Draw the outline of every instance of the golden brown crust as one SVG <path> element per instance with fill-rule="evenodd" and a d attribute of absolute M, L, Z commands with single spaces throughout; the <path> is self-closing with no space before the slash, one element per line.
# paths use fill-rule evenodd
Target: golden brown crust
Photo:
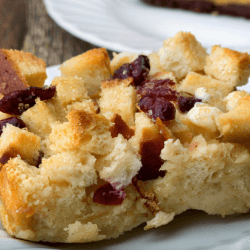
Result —
<path fill-rule="evenodd" d="M 218 125 L 221 134 L 223 138 L 223 140 L 231 142 L 237 142 L 243 144 L 249 144 L 250 134 L 249 128 L 250 126 L 250 96 L 247 96 L 242 98 L 239 102 L 238 106 L 237 106 L 228 112 L 220 115 L 221 116 L 218 116 L 216 121 Z"/>
<path fill-rule="evenodd" d="M 3 49 L 2 51 L 11 63 L 15 70 L 18 74 L 22 75 L 22 79 L 26 79 L 28 86 L 44 87 L 43 86 L 45 81 L 47 77 L 46 70 L 46 66 L 45 61 L 36 57 L 32 54 L 28 52 L 26 52 L 15 50 L 11 50 Z"/>
<path fill-rule="evenodd" d="M 0 53 L 0 62 L 1 66 L 0 81 L 0 93 L 4 95 L 9 93 L 13 91 L 22 90 L 28 87 L 29 86 L 25 78 L 22 73 L 11 59 L 6 52 L 6 50 L 1 50 Z"/>
<path fill-rule="evenodd" d="M 79 77 L 83 79 L 86 87 L 90 95 L 94 94 L 100 90 L 101 81 L 110 78 L 111 73 L 110 64 L 110 60 L 107 51 L 103 47 L 98 49 L 94 49 L 86 52 L 78 56 L 72 58 L 68 60 L 61 65 L 60 70 L 63 76 L 75 76 Z"/>
<path fill-rule="evenodd" d="M 210 54 L 207 58 L 205 67 L 204 68 L 206 74 L 209 75 L 218 80 L 224 81 L 233 87 L 240 86 L 246 84 L 248 80 L 250 69 L 249 67 L 250 63 L 250 57 L 247 53 L 243 53 L 239 52 L 226 48 L 222 48 L 221 46 L 216 45 L 213 46 Z"/>

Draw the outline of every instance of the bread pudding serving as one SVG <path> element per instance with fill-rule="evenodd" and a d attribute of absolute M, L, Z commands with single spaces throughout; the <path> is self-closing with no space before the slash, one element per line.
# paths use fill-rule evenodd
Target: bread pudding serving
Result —
<path fill-rule="evenodd" d="M 178 9 L 182 9 L 199 13 L 211 13 L 215 15 L 221 14 L 222 15 L 226 15 L 239 17 L 243 17 L 249 19 L 250 19 L 250 0 L 140 0 L 142 1 L 153 6 L 165 7 L 170 8 Z"/>
<path fill-rule="evenodd" d="M 5 229 L 11 236 L 32 241 L 63 242 L 69 243 L 98 241 L 115 237 L 145 222 L 145 230 L 168 224 L 175 216 L 189 209 L 201 210 L 207 213 L 224 216 L 239 213 L 248 213 L 250 206 L 250 94 L 235 88 L 247 84 L 250 73 L 250 56 L 218 45 L 212 46 L 210 55 L 191 33 L 178 32 L 175 36 L 164 41 L 162 46 L 158 51 L 147 55 L 125 52 L 114 55 L 112 62 L 104 48 L 94 49 L 66 61 L 60 66 L 61 76 L 55 77 L 50 86 L 43 86 L 46 75 L 46 65 L 42 60 L 22 51 L 1 50 L 0 57 L 1 68 L 0 77 L 0 84 L 2 96 L 0 100 L 0 199 L 0 218 Z"/>

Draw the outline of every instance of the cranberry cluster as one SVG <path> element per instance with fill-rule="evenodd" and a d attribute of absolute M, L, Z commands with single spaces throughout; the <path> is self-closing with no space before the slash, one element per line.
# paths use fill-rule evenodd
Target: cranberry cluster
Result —
<path fill-rule="evenodd" d="M 136 86 L 138 85 L 146 79 L 149 73 L 150 67 L 150 65 L 148 57 L 143 55 L 140 55 L 138 58 L 131 63 L 130 64 L 128 63 L 124 64 L 118 69 L 114 72 L 113 78 L 124 79 L 131 77 L 133 78 L 134 84 Z"/>
<path fill-rule="evenodd" d="M 175 119 L 176 107 L 182 112 L 185 113 L 189 111 L 196 103 L 201 101 L 200 99 L 196 99 L 192 96 L 185 96 L 181 93 L 177 92 L 175 88 L 175 83 L 169 79 L 165 79 L 159 80 L 148 76 L 150 68 L 149 59 L 145 56 L 141 55 L 134 61 L 130 64 L 125 64 L 115 71 L 114 78 L 125 79 L 129 77 L 133 78 L 137 93 L 138 99 L 138 105 L 141 110 L 154 120 L 159 118 L 163 121 L 169 121 Z M 161 171 L 159 170 L 163 162 L 160 157 L 161 150 L 164 146 L 164 140 L 159 134 L 159 137 L 145 142 L 140 145 L 140 151 L 142 166 L 137 176 L 137 179 L 145 181 L 155 179 L 159 177 L 163 177 L 167 171 Z"/>
<path fill-rule="evenodd" d="M 0 100 L 0 111 L 8 114 L 15 115 L 20 115 L 25 111 L 31 107 L 35 105 L 35 101 L 38 97 L 41 100 L 46 100 L 50 99 L 55 96 L 56 88 L 57 87 L 53 86 L 52 87 L 46 88 L 30 87 L 26 89 L 17 91 L 14 91 L 7 94 Z"/>
<path fill-rule="evenodd" d="M 31 107 L 35 105 L 35 101 L 38 97 L 41 100 L 46 100 L 50 99 L 55 96 L 56 88 L 57 87 L 53 86 L 52 87 L 46 88 L 30 87 L 24 90 L 14 91 L 7 94 L 0 100 L 0 111 L 12 115 L 21 115 L 25 111 Z M 19 118 L 14 116 L 6 119 L 0 120 L 0 136 L 2 133 L 4 127 L 8 124 L 12 125 L 19 128 L 25 128 L 26 124 Z M 7 152 L 0 158 L 0 164 L 4 164 L 12 157 L 17 156 L 11 154 Z M 37 162 L 36 167 L 39 167 L 42 157 L 42 153 L 40 152 Z"/>
<path fill-rule="evenodd" d="M 152 79 L 147 79 L 142 84 L 137 87 L 137 93 L 139 97 L 139 102 L 138 104 L 139 108 L 154 120 L 158 117 L 163 121 L 174 120 L 176 111 L 175 107 L 171 101 L 178 101 L 178 93 L 172 87 L 176 84 L 169 79 L 160 80 Z"/>

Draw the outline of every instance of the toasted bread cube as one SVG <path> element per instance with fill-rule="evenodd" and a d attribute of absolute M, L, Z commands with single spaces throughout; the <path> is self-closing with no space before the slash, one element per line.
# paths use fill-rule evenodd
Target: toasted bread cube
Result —
<path fill-rule="evenodd" d="M 3 52 L 7 57 L 14 65 L 16 69 L 18 69 L 25 78 L 27 82 L 30 86 L 43 87 L 45 81 L 47 77 L 46 70 L 46 66 L 45 61 L 41 59 L 36 57 L 32 54 L 28 52 L 25 52 L 16 50 L 12 50 L 2 49 Z"/>
<path fill-rule="evenodd" d="M 94 94 L 100 91 L 101 81 L 104 80 L 109 79 L 111 74 L 110 64 L 110 60 L 107 51 L 103 48 L 96 49 L 90 50 L 82 54 L 72 58 L 66 61 L 61 65 L 60 69 L 62 76 L 76 76 L 82 78 L 84 81 L 89 94 L 90 95 Z"/>
<path fill-rule="evenodd" d="M 237 106 L 228 112 L 223 114 L 222 114 L 216 118 L 216 122 L 223 138 L 225 141 L 234 142 L 238 142 L 242 144 L 249 144 L 250 140 L 250 129 L 249 131 L 250 123 L 250 96 L 246 96 L 242 98 L 241 98 Z"/>
<path fill-rule="evenodd" d="M 207 89 L 210 92 L 219 94 L 219 96 L 223 97 L 227 95 L 233 90 L 232 86 L 222 81 L 213 79 L 212 77 L 204 75 L 199 74 L 194 72 L 190 72 L 182 82 L 178 90 L 186 92 L 194 95 L 196 90 L 199 88 L 203 87 Z"/>
<path fill-rule="evenodd" d="M 80 102 L 75 102 L 69 105 L 67 105 L 66 109 L 67 113 L 68 113 L 73 110 L 75 109 L 76 110 L 81 110 L 92 113 L 96 113 L 96 112 L 98 108 L 98 106 L 96 102 L 91 99 L 86 99 Z"/>
<path fill-rule="evenodd" d="M 158 72 L 153 75 L 152 74 L 152 79 L 161 80 L 169 79 L 175 83 L 177 83 L 176 77 L 175 76 L 173 72 L 168 72 L 164 71 L 166 72 Z M 176 85 L 172 86 L 175 88 L 176 88 Z"/>
<path fill-rule="evenodd" d="M 250 73 L 250 67 L 249 69 L 250 61 L 250 56 L 246 53 L 241 53 L 227 48 L 223 48 L 217 45 L 213 46 L 210 54 L 206 60 L 206 64 L 204 68 L 206 74 L 211 76 L 214 78 L 225 82 L 233 87 L 238 86 L 245 85 L 248 81 Z"/>
<path fill-rule="evenodd" d="M 27 131 L 28 130 L 18 128 L 13 126 L 7 123 L 6 127 L 3 128 L 3 132 L 0 138 L 0 157 L 1 157 L 5 158 L 2 160 L 6 161 L 10 158 L 17 157 L 15 156 L 20 155 L 23 160 L 25 160 L 31 164 L 36 164 L 37 160 L 39 156 L 40 144 L 41 138 L 32 133 Z"/>
<path fill-rule="evenodd" d="M 181 79 L 185 77 L 191 70 L 195 72 L 203 70 L 205 65 L 207 53 L 205 48 L 201 46 L 201 45 L 191 33 L 181 31 L 177 33 L 174 37 L 168 39 L 163 42 L 163 47 L 159 49 L 158 53 L 160 60 L 161 66 L 164 71 L 173 71 L 177 79 Z"/>
<path fill-rule="evenodd" d="M 189 143 L 190 143 L 194 136 L 194 135 L 191 131 L 186 125 L 181 122 L 181 118 L 183 115 L 177 111 L 176 114 L 175 120 L 172 121 L 168 127 L 168 128 L 171 132 L 172 133 L 172 137 L 170 138 L 178 138 L 182 144 Z"/>
<path fill-rule="evenodd" d="M 222 111 L 215 107 L 211 107 L 206 105 L 202 105 L 198 103 L 186 114 L 186 120 L 182 119 L 183 123 L 188 126 L 188 128 L 196 134 L 202 134 L 204 137 L 209 138 L 213 138 L 219 135 L 218 127 L 217 126 L 215 121 L 216 117 L 223 113 Z"/>
<path fill-rule="evenodd" d="M 39 167 L 41 171 L 41 175 L 49 176 L 50 181 L 58 183 L 65 183 L 65 182 L 70 184 L 72 188 L 81 187 L 87 187 L 97 182 L 97 176 L 96 171 L 94 167 L 96 161 L 95 157 L 88 153 L 84 154 L 77 154 L 74 152 L 64 152 L 59 154 L 53 155 L 45 160 L 45 157 Z"/>
<path fill-rule="evenodd" d="M 32 176 L 39 171 L 37 168 L 28 164 L 19 157 L 15 157 L 17 158 L 10 159 L 3 167 L 0 173 L 0 183 L 1 187 L 0 191 L 1 199 L 1 203 L 4 204 L 4 207 L 1 206 L 0 212 L 2 221 L 2 223 L 6 225 L 11 224 L 11 227 L 8 227 L 8 233 L 12 235 L 16 233 L 17 228 L 22 227 L 26 229 L 30 222 L 35 211 L 29 206 L 28 201 L 24 199 L 25 191 L 20 188 L 22 182 L 28 180 L 30 176 Z M 42 191 L 44 187 L 43 183 L 37 180 L 36 183 L 31 189 L 32 191 L 36 190 L 35 185 L 39 186 Z M 32 233 L 31 230 L 27 230 L 30 236 L 32 237 Z"/>
<path fill-rule="evenodd" d="M 80 78 L 75 76 L 66 76 L 62 77 L 55 77 L 52 82 L 51 84 L 55 86 L 56 86 L 57 99 L 58 99 L 63 107 L 65 107 L 70 104 L 74 102 L 78 102 L 83 100 L 84 99 L 89 99 L 88 95 L 87 90 L 85 87 L 84 81 Z"/>
<path fill-rule="evenodd" d="M 166 70 L 162 69 L 165 67 L 162 67 L 159 54 L 157 52 L 153 52 L 148 55 L 148 56 L 150 63 L 150 70 L 149 74 L 152 75 L 153 75 L 159 72 L 163 72 Z"/>
<path fill-rule="evenodd" d="M 24 121 L 28 128 L 30 132 L 32 132 L 37 135 L 44 139 L 49 135 L 52 129 L 51 125 L 57 121 L 57 120 L 55 116 L 52 113 L 44 101 L 37 100 L 36 105 L 35 105 L 27 110 L 21 115 L 21 119 Z"/>
<path fill-rule="evenodd" d="M 247 92 L 242 90 L 243 91 L 234 91 L 232 92 L 227 96 L 223 99 L 223 103 L 224 102 L 226 106 L 226 110 L 229 111 L 233 109 L 237 106 L 239 102 L 243 97 L 248 96 L 250 95 L 250 93 Z"/>
<path fill-rule="evenodd" d="M 72 110 L 67 116 L 69 121 L 62 124 L 54 125 L 51 134 L 48 136 L 52 144 L 51 147 L 55 152 L 59 152 L 73 150 L 79 150 L 92 153 L 96 155 L 104 155 L 109 153 L 112 149 L 112 145 L 113 140 L 110 133 L 109 128 L 110 123 L 104 116 L 92 113 L 88 113 L 84 111 Z"/>
<path fill-rule="evenodd" d="M 139 55 L 137 53 L 123 52 L 118 54 L 114 53 L 113 58 L 110 65 L 111 65 L 111 71 L 113 76 L 114 72 L 115 71 L 123 65 L 123 64 L 130 63 L 135 60 L 136 60 Z"/>
<path fill-rule="evenodd" d="M 142 165 L 140 161 L 140 157 L 131 146 L 126 139 L 125 140 L 121 134 L 119 134 L 118 137 L 114 138 L 114 147 L 111 152 L 111 153 L 105 156 L 99 158 L 96 164 L 96 168 L 100 171 L 99 174 L 101 178 L 107 181 L 113 185 L 115 185 L 118 190 L 127 186 L 132 183 L 132 179 L 138 172 Z"/>
<path fill-rule="evenodd" d="M 143 144 L 151 141 L 153 145 L 154 143 L 159 144 L 163 141 L 163 137 L 158 129 L 157 125 L 156 124 L 152 122 L 150 118 L 146 116 L 146 114 L 142 112 L 135 114 L 135 134 L 129 141 L 138 152 Z"/>
<path fill-rule="evenodd" d="M 119 114 L 126 123 L 130 126 L 134 125 L 134 117 L 136 109 L 136 92 L 134 87 L 130 85 L 133 81 L 131 77 L 123 80 L 118 79 L 106 81 L 102 81 L 102 88 L 101 97 L 99 101 L 101 112 L 103 114 L 110 112 Z"/>

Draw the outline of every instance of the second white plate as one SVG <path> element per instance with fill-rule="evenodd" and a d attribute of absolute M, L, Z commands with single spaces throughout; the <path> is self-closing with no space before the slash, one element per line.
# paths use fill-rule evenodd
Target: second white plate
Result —
<path fill-rule="evenodd" d="M 139 0 L 44 0 L 49 14 L 55 21 L 59 25 L 64 29 L 73 35 L 81 39 L 117 52 L 127 51 L 141 53 L 148 53 L 152 51 L 156 51 L 161 47 L 163 40 L 173 36 L 180 30 L 192 32 L 196 37 L 198 41 L 208 48 L 213 45 L 217 44 L 244 52 L 250 52 L 250 20 L 226 16 L 213 16 L 210 14 L 202 14 L 179 10 L 154 7 L 148 5 Z"/>

